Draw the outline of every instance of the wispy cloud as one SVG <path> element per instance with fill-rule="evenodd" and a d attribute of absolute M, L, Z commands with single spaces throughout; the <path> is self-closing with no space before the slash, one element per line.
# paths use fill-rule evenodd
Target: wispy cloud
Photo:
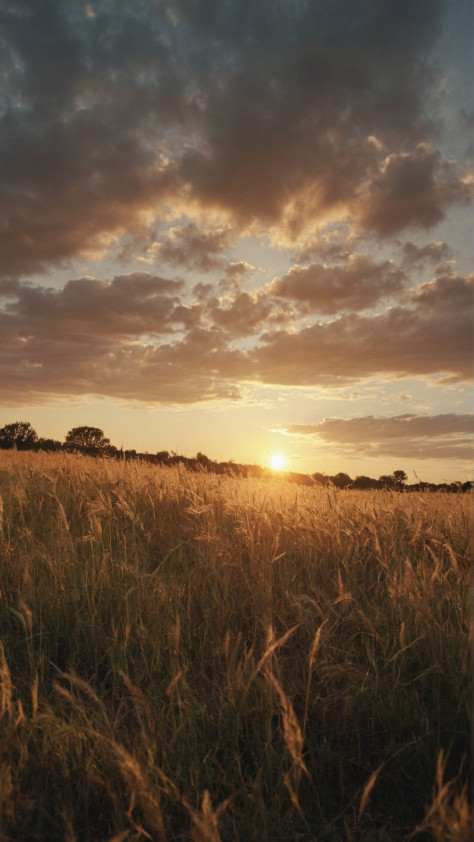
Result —
<path fill-rule="evenodd" d="M 384 418 L 371 416 L 344 419 L 338 418 L 327 418 L 316 424 L 289 425 L 286 430 L 289 435 L 305 436 L 314 436 L 326 442 L 343 446 L 345 452 L 371 456 L 389 456 L 409 457 L 419 459 L 472 459 L 474 455 L 472 432 L 474 428 L 474 415 L 448 413 L 431 416 L 406 414 Z"/>

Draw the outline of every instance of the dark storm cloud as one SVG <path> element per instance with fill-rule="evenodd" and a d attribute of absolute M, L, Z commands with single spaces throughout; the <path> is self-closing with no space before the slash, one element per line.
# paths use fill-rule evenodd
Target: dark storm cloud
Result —
<path fill-rule="evenodd" d="M 316 436 L 324 441 L 344 446 L 350 451 L 365 455 L 377 456 L 388 455 L 411 458 L 419 458 L 472 459 L 473 451 L 472 431 L 474 427 L 474 415 L 448 413 L 431 416 L 425 416 L 408 414 L 386 418 L 370 416 L 346 419 L 336 418 L 327 418 L 317 424 L 299 425 L 290 425 L 286 430 L 289 434 Z"/>
<path fill-rule="evenodd" d="M 372 307 L 382 299 L 401 292 L 405 279 L 404 274 L 389 261 L 378 263 L 370 257 L 356 255 L 349 258 L 343 266 L 328 267 L 318 263 L 313 263 L 306 267 L 294 266 L 286 275 L 273 281 L 267 288 L 270 294 L 305 304 L 312 311 L 322 314 L 334 314 L 341 311 L 359 311 Z"/>
<path fill-rule="evenodd" d="M 143 213 L 161 213 L 166 205 L 198 213 L 205 206 L 220 208 L 245 227 L 255 223 L 282 224 L 293 237 L 313 218 L 323 218 L 329 210 L 353 208 L 361 224 L 384 235 L 407 224 L 432 225 L 442 218 L 450 202 L 467 198 L 460 173 L 433 151 L 420 156 L 416 145 L 427 140 L 430 87 L 435 77 L 428 60 L 442 24 L 442 0 L 369 0 L 355 9 L 350 0 L 287 3 L 197 0 L 153 3 L 57 0 L 18 0 L 0 9 L 3 94 L 0 101 L 0 252 L 4 272 L 25 273 L 89 249 L 105 247 L 112 232 L 138 233 L 148 220 Z M 415 176 L 407 214 L 408 189 L 400 196 L 394 184 L 394 175 L 404 177 L 408 168 Z"/>

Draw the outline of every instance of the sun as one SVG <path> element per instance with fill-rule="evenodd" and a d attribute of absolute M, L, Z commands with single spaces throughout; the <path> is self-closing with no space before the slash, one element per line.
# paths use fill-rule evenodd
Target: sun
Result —
<path fill-rule="evenodd" d="M 280 471 L 284 469 L 286 464 L 286 459 L 282 454 L 276 453 L 271 455 L 270 459 L 270 463 L 271 467 L 274 471 Z"/>

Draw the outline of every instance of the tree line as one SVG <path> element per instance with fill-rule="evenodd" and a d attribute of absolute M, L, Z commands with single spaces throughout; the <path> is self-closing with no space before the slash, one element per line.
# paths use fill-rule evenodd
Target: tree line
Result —
<path fill-rule="evenodd" d="M 29 422 L 19 421 L 5 425 L 0 431 L 0 449 L 25 451 L 30 450 L 34 451 L 79 453 L 90 456 L 130 460 L 138 459 L 162 466 L 182 465 L 190 470 L 241 476 L 253 476 L 259 478 L 273 474 L 270 469 L 261 466 L 236 463 L 232 460 L 225 462 L 216 462 L 199 451 L 195 457 L 187 457 L 165 450 L 154 453 L 140 453 L 133 449 L 116 448 L 99 428 L 86 425 L 72 428 L 65 436 L 64 442 L 49 438 L 40 438 Z M 347 489 L 365 490 L 378 489 L 387 489 L 397 491 L 441 490 L 448 492 L 466 492 L 472 490 L 474 486 L 473 481 L 445 483 L 438 484 L 422 481 L 411 484 L 407 483 L 407 476 L 404 470 L 398 469 L 389 475 L 382 475 L 377 479 L 362 475 L 352 478 L 346 473 L 340 472 L 332 476 L 318 472 L 307 474 L 288 471 L 284 473 L 286 479 L 304 485 L 317 485 Z"/>

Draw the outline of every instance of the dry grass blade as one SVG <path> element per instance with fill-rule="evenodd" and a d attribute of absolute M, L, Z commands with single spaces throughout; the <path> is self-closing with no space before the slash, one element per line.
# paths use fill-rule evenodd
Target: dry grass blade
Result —
<path fill-rule="evenodd" d="M 146 730 L 150 735 L 153 730 L 153 717 L 149 703 L 142 691 L 132 682 L 128 675 L 121 670 L 119 670 L 119 674 L 124 682 L 129 692 L 132 699 L 141 725 L 146 726 Z"/>
<path fill-rule="evenodd" d="M 298 625 L 294 625 L 278 639 L 274 639 L 272 627 L 270 627 L 268 636 L 269 642 L 264 653 L 258 662 L 252 677 L 252 680 L 266 662 L 278 648 L 285 644 L 298 627 Z"/>
<path fill-rule="evenodd" d="M 222 842 L 218 827 L 218 822 L 220 814 L 226 809 L 231 800 L 231 798 L 224 800 L 214 811 L 208 790 L 204 790 L 200 811 L 193 808 L 185 798 L 181 799 L 192 820 L 191 837 L 194 842 Z"/>
<path fill-rule="evenodd" d="M 49 492 L 46 492 L 50 498 L 54 500 L 57 506 L 58 516 L 58 521 L 59 525 L 63 528 L 66 533 L 70 534 L 70 528 L 68 520 L 65 511 L 64 507 L 59 499 L 56 494 L 53 494 Z"/>
<path fill-rule="evenodd" d="M 282 717 L 285 743 L 290 753 L 294 766 L 308 775 L 308 771 L 302 756 L 304 741 L 303 735 L 291 701 L 286 694 L 275 676 L 269 671 L 267 671 L 267 676 L 277 691 L 279 699 Z"/>
<path fill-rule="evenodd" d="M 427 810 L 423 820 L 407 838 L 411 839 L 416 838 L 418 834 L 428 831 L 439 842 L 473 842 L 472 806 L 469 802 L 467 785 L 458 791 L 456 778 L 444 783 L 444 779 L 446 763 L 443 750 L 439 751 L 437 762 L 436 783 L 436 792 L 431 805 Z"/>
<path fill-rule="evenodd" d="M 308 671 L 305 699 L 305 705 L 303 721 L 303 736 L 306 732 L 306 729 L 309 712 L 309 705 L 312 675 L 314 661 L 319 648 L 322 630 L 322 629 L 328 620 L 324 620 L 317 630 L 313 641 L 309 656 Z"/>
<path fill-rule="evenodd" d="M 309 665 L 310 669 L 312 668 L 314 661 L 316 655 L 319 648 L 320 641 L 322 629 L 328 620 L 325 620 L 319 627 L 317 630 L 314 638 L 309 656 Z"/>
<path fill-rule="evenodd" d="M 381 764 L 372 774 L 368 780 L 364 788 L 361 798 L 358 814 L 358 821 L 359 823 L 365 810 L 367 806 L 371 793 L 376 782 L 379 774 L 384 765 L 385 764 Z"/>
<path fill-rule="evenodd" d="M 5 655 L 3 643 L 0 640 L 0 715 L 4 715 L 6 712 L 10 717 L 12 714 L 12 701 L 13 687 L 9 667 Z"/>
<path fill-rule="evenodd" d="M 103 740 L 104 744 L 106 744 L 117 761 L 118 768 L 129 789 L 130 795 L 130 804 L 129 813 L 131 813 L 136 804 L 139 807 L 150 830 L 156 834 L 156 842 L 168 842 L 164 824 L 161 807 L 157 798 L 151 792 L 144 775 L 137 761 L 119 744 L 111 740 Z"/>
<path fill-rule="evenodd" d="M 32 707 L 32 714 L 33 718 L 37 717 L 39 704 L 38 701 L 38 696 L 39 678 L 38 673 L 36 673 L 34 679 L 30 688 Z"/>
<path fill-rule="evenodd" d="M 294 789 L 292 785 L 289 777 L 286 771 L 283 776 L 283 780 L 285 785 L 289 793 L 291 801 L 293 805 L 297 810 L 301 816 L 304 816 L 297 794 Z"/>

